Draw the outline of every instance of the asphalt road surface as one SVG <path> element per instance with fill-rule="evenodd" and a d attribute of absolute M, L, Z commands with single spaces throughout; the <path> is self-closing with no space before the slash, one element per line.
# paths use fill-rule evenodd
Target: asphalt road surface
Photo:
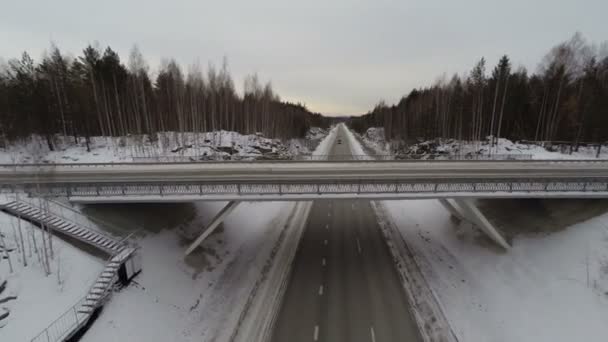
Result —
<path fill-rule="evenodd" d="M 369 201 L 357 200 L 315 201 L 311 210 L 309 220 L 298 249 L 289 282 L 275 326 L 272 341 L 279 342 L 319 341 L 348 342 L 421 341 L 416 324 L 408 309 L 409 305 L 392 258 L 381 233 Z M 351 153 L 345 133 L 341 127 L 330 154 L 342 155 Z"/>

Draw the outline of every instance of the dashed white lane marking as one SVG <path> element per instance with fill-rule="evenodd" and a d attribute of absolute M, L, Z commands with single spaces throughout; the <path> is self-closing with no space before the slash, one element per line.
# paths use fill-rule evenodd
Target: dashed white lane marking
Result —
<path fill-rule="evenodd" d="M 329 224 L 326 224 L 325 228 L 328 230 L 329 230 Z"/>
<path fill-rule="evenodd" d="M 358 236 L 356 239 L 358 251 L 358 252 L 360 255 L 362 251 L 361 248 L 360 242 L 358 238 Z"/>
<path fill-rule="evenodd" d="M 320 285 L 319 290 L 319 295 L 322 296 L 324 291 L 324 286 L 322 285 Z"/>
<path fill-rule="evenodd" d="M 328 239 L 324 240 L 324 245 L 327 245 L 328 244 L 328 240 L 326 240 Z"/>
<path fill-rule="evenodd" d="M 326 266 L 326 259 L 324 258 L 322 258 L 322 266 Z"/>
<path fill-rule="evenodd" d="M 319 326 L 317 325 L 315 325 L 314 330 L 313 336 L 313 340 L 316 341 L 318 340 L 319 328 Z"/>
<path fill-rule="evenodd" d="M 328 212 L 328 217 L 331 217 L 331 212 Z"/>
<path fill-rule="evenodd" d="M 372 342 L 376 342 L 375 333 L 373 326 L 370 327 L 371 340 Z"/>

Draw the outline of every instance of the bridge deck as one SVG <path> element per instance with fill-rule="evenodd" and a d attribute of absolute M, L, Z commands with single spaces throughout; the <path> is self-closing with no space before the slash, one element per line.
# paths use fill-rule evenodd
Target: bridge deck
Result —
<path fill-rule="evenodd" d="M 344 162 L 240 162 L 218 163 L 98 164 L 0 167 L 0 187 L 7 191 L 24 190 L 28 192 L 69 197 L 74 200 L 89 201 L 140 201 L 144 200 L 163 201 L 188 200 L 295 200 L 329 198 L 435 198 L 468 197 L 608 197 L 608 161 L 567 161 L 563 160 L 527 161 L 422 161 L 386 162 L 366 161 Z"/>

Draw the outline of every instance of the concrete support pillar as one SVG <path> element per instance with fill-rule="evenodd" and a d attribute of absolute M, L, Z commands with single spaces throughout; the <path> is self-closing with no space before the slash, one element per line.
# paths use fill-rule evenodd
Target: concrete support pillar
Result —
<path fill-rule="evenodd" d="M 464 199 L 454 199 L 455 203 L 461 208 L 464 215 L 468 220 L 476 225 L 494 241 L 499 245 L 507 250 L 511 247 L 504 238 L 498 231 L 481 212 L 475 205 L 472 199 L 462 198 Z"/>
<path fill-rule="evenodd" d="M 441 198 L 440 197 L 439 201 L 442 205 L 445 208 L 449 211 L 451 215 L 461 221 L 466 221 L 466 219 L 464 216 L 449 199 Z"/>
<path fill-rule="evenodd" d="M 185 252 L 185 256 L 187 256 L 207 238 L 224 220 L 237 206 L 241 202 L 237 201 L 230 201 L 227 205 L 220 210 L 203 231 L 201 235 L 191 244 Z"/>

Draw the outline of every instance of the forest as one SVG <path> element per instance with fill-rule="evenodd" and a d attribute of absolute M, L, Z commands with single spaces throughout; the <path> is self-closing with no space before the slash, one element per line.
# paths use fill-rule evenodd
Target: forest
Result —
<path fill-rule="evenodd" d="M 514 68 L 509 57 L 505 54 L 488 75 L 485 57 L 479 60 L 468 75 L 463 76 L 455 75 L 449 79 L 443 78 L 431 86 L 413 90 L 394 105 L 388 105 L 382 101 L 364 116 L 351 118 L 350 126 L 361 133 L 370 127 L 384 127 L 386 139 L 411 142 L 421 139 L 431 139 L 439 137 L 471 141 L 478 141 L 489 137 L 548 142 L 565 141 L 574 143 L 585 142 L 605 142 L 608 138 L 608 43 L 597 46 L 586 41 L 580 33 L 576 33 L 571 39 L 554 46 L 541 61 L 536 72 L 530 75 L 524 67 Z"/>
<path fill-rule="evenodd" d="M 121 60 L 118 54 L 109 47 L 103 49 L 88 45 L 77 58 L 64 54 L 54 44 L 38 63 L 25 51 L 20 58 L 12 59 L 0 66 L 0 143 L 6 143 L 36 134 L 44 137 L 50 150 L 54 149 L 54 136 L 59 135 L 75 138 L 84 137 L 88 145 L 91 136 L 123 136 L 133 134 L 149 134 L 152 139 L 155 133 L 171 131 L 188 132 L 205 132 L 223 129 L 246 134 L 261 133 L 268 137 L 284 139 L 304 136 L 311 126 L 327 126 L 326 119 L 319 114 L 310 112 L 304 105 L 285 102 L 274 92 L 270 83 L 262 84 L 255 74 L 245 78 L 242 95 L 237 93 L 225 58 L 219 70 L 210 64 L 205 70 L 195 63 L 184 72 L 175 59 L 164 60 L 157 71 L 152 73 L 144 57 L 137 47 L 132 48 L 126 66 Z"/>

